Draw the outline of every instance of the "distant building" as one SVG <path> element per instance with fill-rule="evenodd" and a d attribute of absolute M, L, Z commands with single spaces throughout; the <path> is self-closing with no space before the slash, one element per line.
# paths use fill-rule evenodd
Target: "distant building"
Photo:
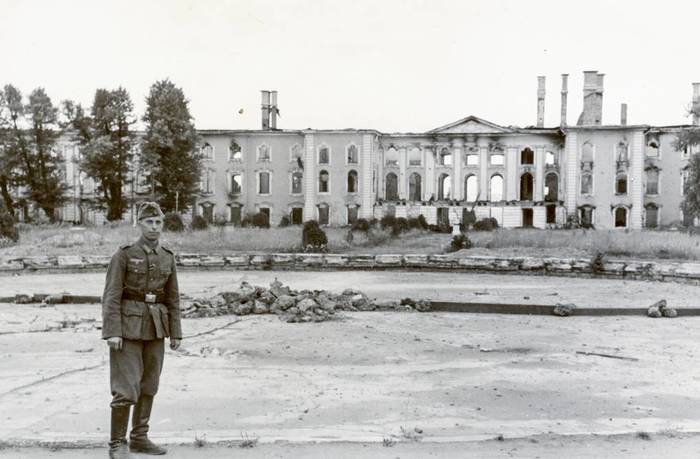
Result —
<path fill-rule="evenodd" d="M 262 130 L 199 130 L 204 159 L 200 193 L 190 211 L 211 221 L 218 218 L 236 225 L 248 214 L 266 212 L 273 227 L 286 215 L 294 224 L 316 218 L 321 224 L 346 225 L 359 218 L 408 217 L 425 216 L 429 223 L 461 223 L 465 212 L 474 209 L 477 218 L 495 217 L 503 227 L 533 226 L 539 228 L 561 225 L 574 215 L 584 225 L 599 228 L 651 228 L 680 222 L 683 183 L 690 151 L 676 151 L 672 145 L 678 131 L 691 125 L 667 126 L 627 125 L 626 104 L 622 105 L 620 124 L 602 125 L 603 74 L 584 71 L 584 108 L 575 126 L 567 125 L 567 75 L 562 76 L 562 106 L 560 126 L 544 127 L 544 77 L 539 77 L 537 125 L 529 127 L 502 126 L 471 116 L 424 133 L 384 133 L 374 130 L 352 129 L 328 130 L 278 130 L 276 92 L 262 91 Z M 80 178 L 76 163 L 68 162 L 67 178 L 74 188 L 81 183 L 85 194 L 91 184 Z M 76 220 L 81 207 L 72 202 L 61 212 L 64 220 Z M 700 99 L 700 83 L 694 83 L 693 101 Z M 143 195 L 148 189 L 130 189 L 133 196 Z M 64 148 L 77 155 L 68 143 Z"/>

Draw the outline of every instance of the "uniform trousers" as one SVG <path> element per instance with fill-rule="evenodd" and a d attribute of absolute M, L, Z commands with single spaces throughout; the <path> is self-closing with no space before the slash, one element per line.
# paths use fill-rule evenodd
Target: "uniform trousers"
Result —
<path fill-rule="evenodd" d="M 155 396 L 157 392 L 164 358 L 164 339 L 146 340 L 135 340 L 123 339 L 123 345 L 121 350 L 110 349 L 110 385 L 112 396 L 111 407 L 136 404 L 141 395 Z"/>

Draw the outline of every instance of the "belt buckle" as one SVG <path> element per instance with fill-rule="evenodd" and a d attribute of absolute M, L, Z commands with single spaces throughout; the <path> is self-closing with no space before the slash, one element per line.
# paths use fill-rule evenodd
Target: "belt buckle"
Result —
<path fill-rule="evenodd" d="M 145 296 L 145 302 L 148 303 L 155 303 L 156 301 L 156 294 L 150 293 L 146 293 Z"/>

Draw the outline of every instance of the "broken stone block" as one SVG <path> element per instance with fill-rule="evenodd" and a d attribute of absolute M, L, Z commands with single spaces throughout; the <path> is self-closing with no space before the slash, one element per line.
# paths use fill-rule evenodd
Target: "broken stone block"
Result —
<path fill-rule="evenodd" d="M 662 315 L 658 307 L 656 306 L 652 306 L 648 308 L 647 314 L 649 317 L 656 318 L 662 317 Z"/>
<path fill-rule="evenodd" d="M 29 304 L 33 302 L 33 297 L 29 295 L 25 294 L 17 294 L 14 299 L 14 303 L 17 304 Z"/>
<path fill-rule="evenodd" d="M 415 302 L 414 309 L 419 312 L 427 312 L 431 310 L 431 304 L 428 300 L 420 299 Z"/>
<path fill-rule="evenodd" d="M 678 314 L 676 309 L 665 307 L 661 312 L 663 317 L 669 318 L 673 318 L 677 317 Z"/>
<path fill-rule="evenodd" d="M 229 266 L 242 267 L 248 266 L 249 262 L 249 255 L 245 254 L 240 255 L 229 255 L 224 257 L 225 264 Z"/>
<path fill-rule="evenodd" d="M 269 310 L 268 305 L 263 302 L 259 300 L 255 300 L 257 301 L 254 301 L 253 311 L 251 311 L 255 314 L 265 314 L 269 313 Z"/>
<path fill-rule="evenodd" d="M 239 304 L 236 308 L 236 314 L 239 315 L 246 315 L 251 313 L 253 309 L 253 306 L 250 301 L 246 303 L 243 303 Z"/>
<path fill-rule="evenodd" d="M 575 304 L 569 303 L 570 304 L 557 303 L 552 313 L 557 316 L 563 317 L 570 316 L 574 311 L 576 307 Z"/>
<path fill-rule="evenodd" d="M 279 309 L 285 311 L 295 305 L 295 298 L 291 296 L 287 295 L 282 295 L 277 298 L 273 304 L 273 308 Z"/>
<path fill-rule="evenodd" d="M 305 298 L 298 302 L 296 306 L 300 312 L 305 312 L 314 308 L 318 305 L 313 299 L 309 298 Z"/>
<path fill-rule="evenodd" d="M 396 310 L 399 306 L 399 302 L 394 300 L 381 300 L 379 301 L 375 301 L 375 308 L 379 310 L 388 311 Z"/>
<path fill-rule="evenodd" d="M 53 295 L 49 295 L 45 298 L 44 298 L 43 302 L 47 304 L 60 304 L 64 302 L 64 295 L 62 294 L 51 294 Z"/>
<path fill-rule="evenodd" d="M 64 256 L 57 256 L 58 264 L 58 268 L 81 268 L 85 266 L 81 256 L 73 255 L 68 255 Z"/>
<path fill-rule="evenodd" d="M 269 306 L 269 305 L 273 304 L 276 299 L 275 295 L 274 295 L 268 290 L 266 290 L 261 293 L 259 297 L 259 300 Z"/>

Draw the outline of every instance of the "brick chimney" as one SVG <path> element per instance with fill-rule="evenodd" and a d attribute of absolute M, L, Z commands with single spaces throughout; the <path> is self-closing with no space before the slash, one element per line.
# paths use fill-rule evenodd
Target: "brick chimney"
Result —
<path fill-rule="evenodd" d="M 604 74 L 601 74 L 596 71 L 584 71 L 583 102 L 583 111 L 580 116 L 577 125 L 589 126 L 593 125 L 597 126 L 602 124 L 602 110 Z"/>
<path fill-rule="evenodd" d="M 545 76 L 538 76 L 537 102 L 537 127 L 544 127 L 544 121 L 545 99 Z"/>
<path fill-rule="evenodd" d="M 261 93 L 261 99 L 262 121 L 262 130 L 270 130 L 270 91 L 262 90 Z"/>
<path fill-rule="evenodd" d="M 273 130 L 277 129 L 277 117 L 278 113 L 277 100 L 277 91 L 270 91 L 270 128 Z"/>
<path fill-rule="evenodd" d="M 692 107 L 693 113 L 693 125 L 700 126 L 700 82 L 692 83 L 693 89 Z"/>
<path fill-rule="evenodd" d="M 567 124 L 567 108 L 568 86 L 568 74 L 562 74 L 561 99 L 560 126 L 564 128 Z"/>
<path fill-rule="evenodd" d="M 627 125 L 627 104 L 622 102 L 621 106 L 620 125 L 625 126 Z"/>

